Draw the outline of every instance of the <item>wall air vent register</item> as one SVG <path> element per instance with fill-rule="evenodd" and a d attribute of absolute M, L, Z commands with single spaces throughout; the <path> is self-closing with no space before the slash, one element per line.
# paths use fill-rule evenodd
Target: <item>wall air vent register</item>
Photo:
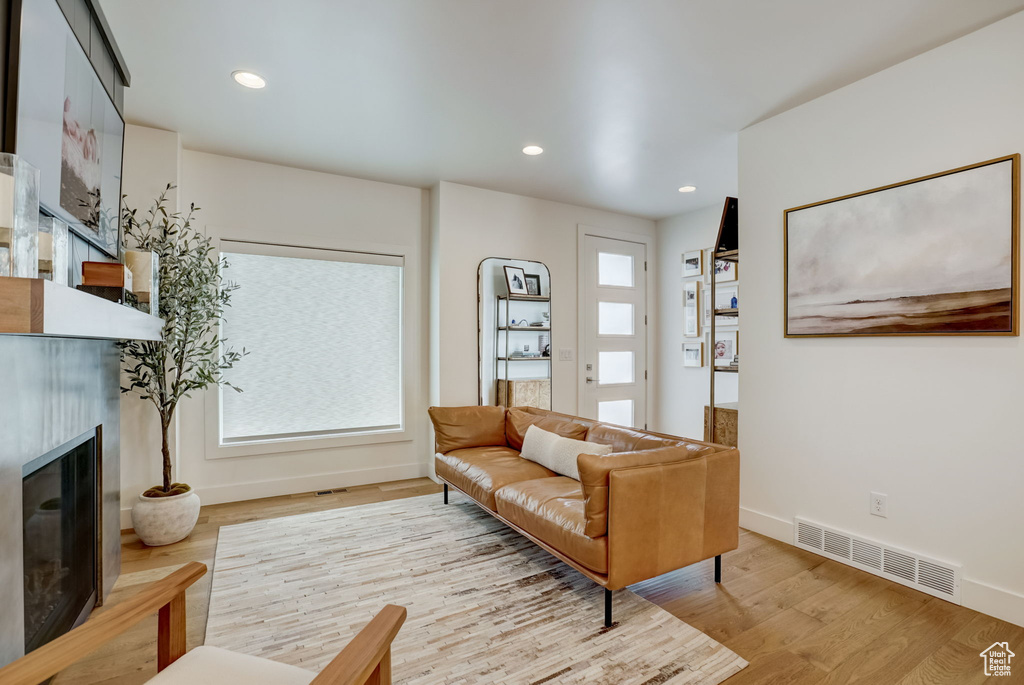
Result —
<path fill-rule="evenodd" d="M 921 555 L 814 523 L 798 517 L 795 521 L 794 542 L 796 546 L 957 604 L 961 604 L 961 566 L 928 558 Z"/>

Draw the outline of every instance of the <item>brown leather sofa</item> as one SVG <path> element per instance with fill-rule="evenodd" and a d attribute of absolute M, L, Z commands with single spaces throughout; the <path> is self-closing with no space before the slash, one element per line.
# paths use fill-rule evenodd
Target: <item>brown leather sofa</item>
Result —
<path fill-rule="evenodd" d="M 605 625 L 611 625 L 611 591 L 714 557 L 716 583 L 721 581 L 721 554 L 738 546 L 739 480 L 739 452 L 735 448 L 611 425 L 536 408 L 470 407 L 430 407 L 429 412 L 435 428 L 435 472 L 444 484 L 444 497 L 447 504 L 449 485 L 466 494 L 482 508 L 605 588 Z M 530 424 L 578 440 L 613 445 L 613 453 L 603 456 L 581 454 L 577 460 L 581 481 L 562 476 L 520 456 L 523 439 Z"/>

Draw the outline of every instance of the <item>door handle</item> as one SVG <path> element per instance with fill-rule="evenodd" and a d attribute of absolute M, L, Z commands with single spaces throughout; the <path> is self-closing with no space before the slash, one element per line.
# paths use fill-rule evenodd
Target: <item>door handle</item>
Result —
<path fill-rule="evenodd" d="M 591 377 L 586 377 L 586 382 L 588 383 L 592 383 L 594 379 Z"/>

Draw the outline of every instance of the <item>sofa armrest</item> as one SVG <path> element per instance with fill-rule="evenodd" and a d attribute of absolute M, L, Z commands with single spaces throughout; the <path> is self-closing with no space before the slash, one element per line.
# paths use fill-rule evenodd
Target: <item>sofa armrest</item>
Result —
<path fill-rule="evenodd" d="M 585 503 L 585 534 L 593 538 L 605 535 L 608 529 L 607 520 L 609 493 L 609 476 L 615 470 L 662 464 L 666 464 L 695 459 L 705 455 L 714 453 L 715 448 L 708 445 L 696 443 L 688 444 L 680 444 L 669 447 L 614 453 L 604 456 L 585 454 L 578 455 L 577 462 Z"/>
<path fill-rule="evenodd" d="M 732 448 L 700 458 L 672 463 L 614 470 L 610 475 L 609 512 L 608 516 L 609 588 L 616 589 L 713 557 L 736 548 L 738 544 L 739 502 L 739 451 Z"/>
<path fill-rule="evenodd" d="M 435 451 L 444 454 L 456 449 L 499 445 L 506 446 L 505 427 L 505 417 L 506 411 L 504 407 L 484 406 L 464 406 L 462 407 L 429 407 L 428 412 L 434 427 L 435 437 Z"/>

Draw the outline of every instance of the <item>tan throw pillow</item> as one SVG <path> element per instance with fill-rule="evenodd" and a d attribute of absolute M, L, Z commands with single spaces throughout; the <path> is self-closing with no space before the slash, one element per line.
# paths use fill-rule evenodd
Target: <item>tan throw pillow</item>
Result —
<path fill-rule="evenodd" d="M 506 421 L 506 439 L 510 448 L 521 450 L 526 432 L 531 425 L 535 425 L 545 430 L 567 438 L 582 440 L 587 437 L 588 427 L 583 424 L 529 412 L 515 408 L 507 410 Z"/>
<path fill-rule="evenodd" d="M 544 430 L 533 424 L 527 430 L 521 453 L 522 457 L 538 463 L 555 472 L 580 481 L 576 458 L 581 454 L 607 455 L 613 451 L 611 446 L 566 438 Z"/>

